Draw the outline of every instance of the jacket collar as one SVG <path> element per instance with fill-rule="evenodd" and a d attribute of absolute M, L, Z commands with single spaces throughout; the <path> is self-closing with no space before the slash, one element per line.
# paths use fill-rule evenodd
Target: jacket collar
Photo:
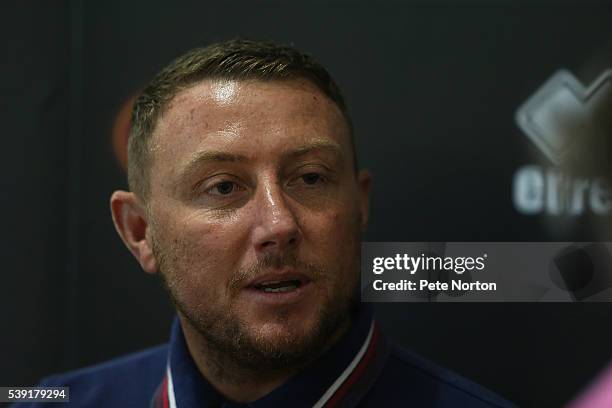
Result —
<path fill-rule="evenodd" d="M 159 406 L 172 408 L 177 407 L 240 407 L 263 408 L 283 406 L 302 407 L 313 407 L 334 406 L 341 400 L 351 400 L 358 401 L 378 375 L 386 359 L 386 343 L 380 334 L 369 307 L 361 304 L 355 314 L 350 327 L 341 339 L 312 364 L 267 395 L 249 404 L 235 404 L 229 402 L 202 376 L 188 350 L 178 317 L 173 323 L 168 360 L 167 374 L 156 397 L 162 402 Z"/>

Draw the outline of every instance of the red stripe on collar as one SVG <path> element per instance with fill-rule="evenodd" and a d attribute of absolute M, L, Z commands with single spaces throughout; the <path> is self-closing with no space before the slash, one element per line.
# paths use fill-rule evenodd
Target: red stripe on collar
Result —
<path fill-rule="evenodd" d="M 366 371 L 366 370 L 376 353 L 376 347 L 379 336 L 379 330 L 377 322 L 374 322 L 374 327 L 371 340 L 367 350 L 358 364 L 349 376 L 344 382 L 336 391 L 332 397 L 328 400 L 325 406 L 328 408 L 336 407 L 346 395 L 354 384 Z"/>
<path fill-rule="evenodd" d="M 168 376 L 166 375 L 162 383 L 162 390 L 161 395 L 162 407 L 164 408 L 168 408 L 169 406 L 168 391 Z"/>

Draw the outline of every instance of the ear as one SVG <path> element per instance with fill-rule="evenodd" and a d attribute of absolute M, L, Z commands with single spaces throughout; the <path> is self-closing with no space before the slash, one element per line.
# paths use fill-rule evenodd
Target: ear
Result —
<path fill-rule="evenodd" d="M 372 181 L 372 177 L 370 173 L 366 170 L 360 170 L 357 176 L 357 181 L 359 190 L 360 202 L 360 208 L 362 233 L 366 230 L 369 217 L 369 200 L 370 192 Z"/>
<path fill-rule="evenodd" d="M 148 237 L 147 229 L 149 228 L 146 211 L 133 192 L 115 191 L 111 197 L 110 204 L 113 221 L 116 229 L 125 244 L 140 264 L 144 271 L 155 274 L 158 270 L 158 266 L 152 250 L 152 246 Z"/>

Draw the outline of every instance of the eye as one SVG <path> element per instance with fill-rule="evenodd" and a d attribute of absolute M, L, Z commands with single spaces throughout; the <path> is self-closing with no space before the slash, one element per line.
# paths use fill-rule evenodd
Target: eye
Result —
<path fill-rule="evenodd" d="M 313 185 L 322 180 L 322 176 L 320 174 L 316 173 L 308 173 L 301 176 L 301 177 L 304 183 L 308 185 Z"/>
<path fill-rule="evenodd" d="M 235 190 L 236 186 L 237 185 L 233 182 L 229 181 L 224 181 L 218 183 L 211 187 L 208 191 L 209 194 L 214 195 L 227 195 L 231 193 Z"/>

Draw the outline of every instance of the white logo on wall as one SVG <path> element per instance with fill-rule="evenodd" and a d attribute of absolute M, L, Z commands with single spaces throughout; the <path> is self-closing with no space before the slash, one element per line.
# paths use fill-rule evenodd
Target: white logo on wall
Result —
<path fill-rule="evenodd" d="M 517 110 L 515 117 L 517 124 L 541 151 L 555 164 L 559 164 L 565 155 L 569 152 L 580 136 L 587 134 L 593 134 L 601 132 L 599 121 L 595 120 L 598 110 L 612 91 L 612 70 L 607 70 L 598 77 L 589 87 L 585 88 L 569 71 L 559 70 Z"/>
<path fill-rule="evenodd" d="M 590 86 L 584 87 L 568 70 L 559 70 L 516 111 L 515 119 L 518 126 L 525 134 L 554 165 L 560 164 L 578 141 L 580 136 L 591 135 L 601 132 L 600 123 L 594 119 L 602 105 L 612 92 L 612 70 L 605 70 Z M 579 215 L 589 212 L 598 215 L 608 215 L 612 210 L 612 203 L 610 189 L 602 179 L 588 179 L 568 176 L 555 167 L 547 168 L 533 165 L 519 167 L 513 178 L 513 203 L 518 212 L 527 215 L 545 214 L 550 215 Z"/>
<path fill-rule="evenodd" d="M 526 215 L 544 214 L 549 215 L 580 215 L 590 211 L 594 214 L 603 216 L 609 214 L 612 210 L 612 199 L 610 190 L 602 179 L 591 179 L 571 177 L 554 168 L 547 168 L 536 165 L 527 165 L 519 168 L 513 176 L 513 203 L 517 211 Z"/>

